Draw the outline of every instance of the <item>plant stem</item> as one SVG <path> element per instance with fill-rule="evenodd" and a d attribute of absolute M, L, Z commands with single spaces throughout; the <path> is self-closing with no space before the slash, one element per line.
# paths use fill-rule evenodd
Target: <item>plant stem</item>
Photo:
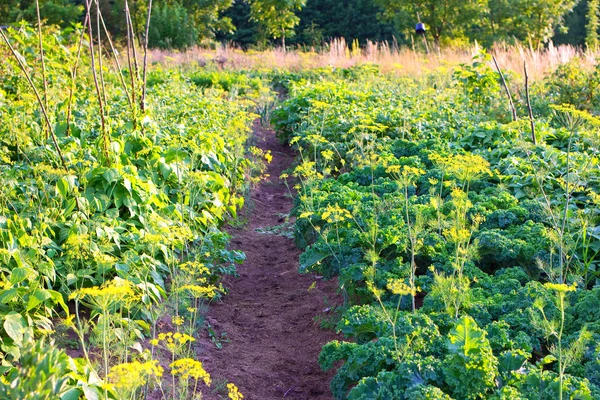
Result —
<path fill-rule="evenodd" d="M 415 275 L 416 271 L 415 258 L 415 245 L 416 239 L 413 235 L 412 230 L 412 225 L 410 219 L 409 213 L 408 190 L 408 185 L 404 185 L 405 198 L 405 202 L 406 222 L 408 227 L 410 243 L 411 243 L 411 250 L 410 273 L 410 284 L 411 290 L 412 308 L 413 314 L 416 310 L 415 293 Z"/>

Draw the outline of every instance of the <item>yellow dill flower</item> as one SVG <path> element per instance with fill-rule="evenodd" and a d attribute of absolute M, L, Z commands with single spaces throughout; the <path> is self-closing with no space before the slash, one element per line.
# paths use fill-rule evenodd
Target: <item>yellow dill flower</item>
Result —
<path fill-rule="evenodd" d="M 204 297 L 211 298 L 215 297 L 217 289 L 215 286 L 210 285 L 210 286 L 191 285 L 187 284 L 189 285 L 184 285 L 179 288 L 179 291 L 188 291 L 193 297 L 198 298 Z"/>
<path fill-rule="evenodd" d="M 89 257 L 90 253 L 90 235 L 86 233 L 81 234 L 75 234 L 69 235 L 63 245 L 66 253 L 69 257 L 75 260 L 83 260 Z"/>
<path fill-rule="evenodd" d="M 314 213 L 309 211 L 305 212 L 302 212 L 299 217 L 299 219 L 303 219 L 311 217 L 311 216 L 315 214 Z"/>
<path fill-rule="evenodd" d="M 323 150 L 321 153 L 322 158 L 329 161 L 333 159 L 334 153 L 332 150 Z"/>
<path fill-rule="evenodd" d="M 484 215 L 478 214 L 477 214 L 472 217 L 472 219 L 473 225 L 477 227 L 486 220 Z"/>
<path fill-rule="evenodd" d="M 69 299 L 82 299 L 86 297 L 90 298 L 94 303 L 102 307 L 116 301 L 135 301 L 138 297 L 134 291 L 134 285 L 130 281 L 115 277 L 113 280 L 106 283 L 100 287 L 96 286 L 88 288 L 83 288 L 73 292 L 69 295 Z"/>
<path fill-rule="evenodd" d="M 172 323 L 177 326 L 181 326 L 184 322 L 184 318 L 180 316 L 173 316 L 172 319 Z"/>
<path fill-rule="evenodd" d="M 391 165 L 386 168 L 386 173 L 391 174 L 399 174 L 401 171 L 401 166 L 399 165 Z"/>
<path fill-rule="evenodd" d="M 62 322 L 64 326 L 69 327 L 74 327 L 74 322 L 73 322 L 75 315 L 73 314 L 69 315 L 62 321 Z"/>
<path fill-rule="evenodd" d="M 393 165 L 386 168 L 386 172 L 391 175 L 393 179 L 403 186 L 408 186 L 413 185 L 417 178 L 425 174 L 425 171 L 419 168 L 406 165 Z"/>
<path fill-rule="evenodd" d="M 443 157 L 437 154 L 431 154 L 430 158 L 432 162 L 447 173 L 465 182 L 469 182 L 483 175 L 491 175 L 490 165 L 489 162 L 479 155 L 468 153 L 466 154 L 461 154 L 451 155 L 447 157 Z"/>
<path fill-rule="evenodd" d="M 244 396 L 240 393 L 238 388 L 232 383 L 228 383 L 227 385 L 228 393 L 228 397 L 232 400 L 240 400 L 244 398 Z"/>
<path fill-rule="evenodd" d="M 270 150 L 269 150 L 264 154 L 264 158 L 267 163 L 271 163 L 273 158 L 273 157 Z"/>
<path fill-rule="evenodd" d="M 387 285 L 388 290 L 393 294 L 402 296 L 410 294 L 414 296 L 415 294 L 416 296 L 416 290 L 413 290 L 401 280 L 399 279 L 392 279 L 388 280 Z"/>
<path fill-rule="evenodd" d="M 205 266 L 205 264 L 195 261 L 189 261 L 179 265 L 180 270 L 189 274 L 198 275 L 205 275 L 210 274 L 210 272 L 209 268 Z"/>
<path fill-rule="evenodd" d="M 446 239 L 452 243 L 463 243 L 469 240 L 471 234 L 469 230 L 464 228 L 460 229 L 453 227 L 443 231 L 443 234 Z"/>
<path fill-rule="evenodd" d="M 186 380 L 190 378 L 198 380 L 203 380 L 206 385 L 210 387 L 211 381 L 211 377 L 205 370 L 202 363 L 193 359 L 189 358 L 184 358 L 175 361 L 168 366 L 171 368 L 171 374 L 180 376 L 181 379 Z"/>
<path fill-rule="evenodd" d="M 340 208 L 338 204 L 333 205 L 328 205 L 325 210 L 321 215 L 321 218 L 329 223 L 342 222 L 347 219 L 352 218 L 352 214 L 348 210 Z"/>
<path fill-rule="evenodd" d="M 157 378 L 161 377 L 163 373 L 163 369 L 155 359 L 144 363 L 136 361 L 120 364 L 112 367 L 108 376 L 108 380 L 118 389 L 123 389 L 131 392 L 143 385 L 148 377 L 153 376 Z"/>
<path fill-rule="evenodd" d="M 367 281 L 366 284 L 367 288 L 376 298 L 380 298 L 383 294 L 383 290 L 379 289 L 372 281 Z"/>
<path fill-rule="evenodd" d="M 159 333 L 156 338 L 151 340 L 150 344 L 154 346 L 160 346 L 168 350 L 173 353 L 175 353 L 182 348 L 185 344 L 190 343 L 195 341 L 195 338 L 189 335 L 177 332 L 176 333 L 170 332 L 164 333 Z"/>
<path fill-rule="evenodd" d="M 192 342 L 196 340 L 191 336 L 186 334 L 183 334 L 178 332 L 173 335 L 173 339 L 182 345 L 188 342 Z"/>
<path fill-rule="evenodd" d="M 545 283 L 544 285 L 547 289 L 556 291 L 557 293 L 562 294 L 569 292 L 576 291 L 576 287 L 575 285 L 571 286 L 565 284 L 549 283 Z"/>

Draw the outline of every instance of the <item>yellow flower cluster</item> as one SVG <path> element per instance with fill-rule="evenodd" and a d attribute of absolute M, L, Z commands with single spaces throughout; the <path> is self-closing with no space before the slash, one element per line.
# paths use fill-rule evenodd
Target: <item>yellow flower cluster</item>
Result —
<path fill-rule="evenodd" d="M 298 218 L 300 219 L 304 219 L 309 218 L 313 215 L 314 215 L 314 213 L 309 211 L 305 211 L 307 212 L 302 212 Z"/>
<path fill-rule="evenodd" d="M 71 259 L 76 260 L 83 260 L 90 256 L 90 235 L 86 233 L 76 234 L 69 235 L 64 244 L 65 251 Z"/>
<path fill-rule="evenodd" d="M 69 295 L 69 299 L 81 299 L 87 296 L 99 300 L 98 303 L 102 302 L 103 299 L 134 300 L 137 297 L 134 291 L 134 286 L 132 282 L 117 277 L 111 281 L 106 283 L 100 287 L 96 286 L 88 288 L 83 288 L 73 292 Z"/>
<path fill-rule="evenodd" d="M 202 263 L 195 261 L 189 261 L 179 265 L 180 270 L 194 276 L 210 274 L 210 270 Z"/>
<path fill-rule="evenodd" d="M 405 295 L 409 295 L 416 296 L 416 290 L 411 289 L 411 287 L 405 284 L 402 280 L 398 279 L 390 279 L 387 283 L 387 287 L 392 294 L 404 296 Z"/>
<path fill-rule="evenodd" d="M 574 286 L 575 285 L 571 286 L 565 284 L 549 283 L 545 283 L 544 286 L 548 289 L 553 290 L 560 294 L 563 294 L 569 292 L 576 291 L 576 287 Z"/>
<path fill-rule="evenodd" d="M 463 228 L 458 230 L 456 227 L 452 227 L 443 231 L 443 234 L 449 242 L 454 243 L 465 243 L 470 239 L 471 233 L 468 229 Z"/>
<path fill-rule="evenodd" d="M 181 316 L 173 316 L 171 319 L 172 322 L 175 326 L 179 326 L 183 325 L 184 321 L 184 318 Z"/>
<path fill-rule="evenodd" d="M 323 150 L 321 153 L 321 155 L 325 161 L 326 160 L 330 161 L 333 159 L 334 153 L 332 150 L 326 149 L 328 150 Z"/>
<path fill-rule="evenodd" d="M 424 175 L 425 171 L 419 168 L 411 166 L 405 165 L 392 165 L 386 168 L 386 173 L 390 174 L 394 179 L 404 186 L 408 186 L 413 184 L 418 177 Z"/>
<path fill-rule="evenodd" d="M 240 400 L 244 398 L 244 396 L 240 393 L 238 388 L 232 383 L 228 383 L 227 385 L 228 391 L 228 397 L 232 400 Z"/>
<path fill-rule="evenodd" d="M 186 334 L 178 333 L 168 332 L 166 333 L 159 333 L 157 338 L 151 340 L 150 344 L 154 346 L 158 346 L 160 344 L 164 344 L 166 348 L 172 351 L 177 347 L 182 346 L 189 342 L 194 342 L 195 340 L 193 337 Z"/>
<path fill-rule="evenodd" d="M 163 369 L 155 359 L 144 363 L 137 361 L 117 365 L 111 368 L 111 370 L 108 376 L 109 381 L 118 389 L 123 389 L 128 391 L 132 391 L 143 385 L 148 377 L 153 376 L 157 378 L 161 377 L 163 373 Z"/>
<path fill-rule="evenodd" d="M 314 179 L 322 179 L 323 175 L 318 172 L 317 171 L 315 162 L 304 162 L 296 167 L 294 171 L 294 175 L 301 178 L 309 180 Z"/>
<path fill-rule="evenodd" d="M 472 206 L 472 202 L 468 199 L 468 195 L 461 189 L 456 187 L 452 189 L 451 194 L 452 199 L 455 206 L 460 209 L 470 209 Z"/>
<path fill-rule="evenodd" d="M 179 291 L 187 291 L 195 298 L 200 298 L 204 297 L 207 298 L 211 298 L 215 297 L 217 291 L 217 287 L 210 285 L 209 286 L 193 285 L 187 284 L 189 285 L 184 285 L 179 288 Z"/>
<path fill-rule="evenodd" d="M 329 205 L 326 207 L 325 212 L 322 213 L 321 218 L 329 223 L 337 222 L 341 222 L 347 219 L 352 218 L 352 214 L 347 210 L 340 207 L 337 203 L 335 206 Z"/>
<path fill-rule="evenodd" d="M 205 370 L 202 363 L 193 359 L 189 358 L 185 358 L 177 360 L 169 365 L 172 375 L 179 375 L 181 379 L 186 380 L 192 378 L 198 380 L 203 380 L 206 385 L 210 387 L 211 381 L 211 377 Z"/>
<path fill-rule="evenodd" d="M 431 154 L 430 157 L 431 161 L 447 173 L 454 176 L 460 180 L 465 182 L 469 182 L 477 178 L 482 175 L 491 175 L 490 165 L 488 161 L 478 155 L 469 153 L 465 154 L 461 154 L 451 155 L 447 157 L 443 157 L 437 154 Z"/>

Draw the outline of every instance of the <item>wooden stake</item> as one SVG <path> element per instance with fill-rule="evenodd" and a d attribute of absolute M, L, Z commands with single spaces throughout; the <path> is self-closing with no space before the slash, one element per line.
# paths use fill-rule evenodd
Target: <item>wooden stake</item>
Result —
<path fill-rule="evenodd" d="M 512 96 L 508 87 L 504 76 L 494 55 L 492 55 L 492 58 L 499 74 L 504 88 L 508 98 L 509 102 L 509 104 L 512 114 L 513 121 L 517 121 L 517 115 L 515 107 L 513 101 Z"/>
<path fill-rule="evenodd" d="M 535 146 L 536 142 L 535 127 L 533 114 L 531 106 L 529 90 L 529 78 L 526 65 L 526 61 L 524 61 L 525 86 L 526 94 L 526 99 L 528 110 L 531 128 L 532 141 Z"/>

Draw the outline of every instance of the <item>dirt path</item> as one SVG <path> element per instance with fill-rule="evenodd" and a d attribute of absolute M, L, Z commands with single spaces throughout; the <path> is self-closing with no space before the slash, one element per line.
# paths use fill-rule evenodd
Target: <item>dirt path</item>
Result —
<path fill-rule="evenodd" d="M 273 159 L 266 172 L 271 176 L 252 191 L 248 224 L 239 230 L 232 229 L 232 247 L 246 252 L 247 261 L 237 269 L 241 278 L 228 280 L 225 284 L 231 290 L 222 302 L 209 307 L 207 319 L 217 334 L 225 331 L 230 342 L 224 343 L 221 350 L 207 340 L 201 359 L 213 378 L 213 391 L 226 381 L 235 383 L 247 400 L 290 399 L 331 399 L 329 388 L 330 375 L 320 370 L 317 360 L 322 345 L 337 337 L 332 331 L 321 329 L 315 317 L 328 318 L 326 310 L 339 302 L 336 292 L 336 283 L 324 281 L 314 276 L 302 276 L 297 273 L 299 252 L 292 240 L 278 234 L 264 232 L 283 223 L 292 206 L 292 199 L 286 195 L 287 189 L 279 177 L 282 171 L 288 168 L 294 159 L 290 149 L 280 144 L 274 133 L 254 123 L 256 146 L 273 152 Z M 219 399 L 227 396 L 212 393 L 204 396 L 209 399 Z M 314 282 L 315 287 L 308 290 Z"/>

